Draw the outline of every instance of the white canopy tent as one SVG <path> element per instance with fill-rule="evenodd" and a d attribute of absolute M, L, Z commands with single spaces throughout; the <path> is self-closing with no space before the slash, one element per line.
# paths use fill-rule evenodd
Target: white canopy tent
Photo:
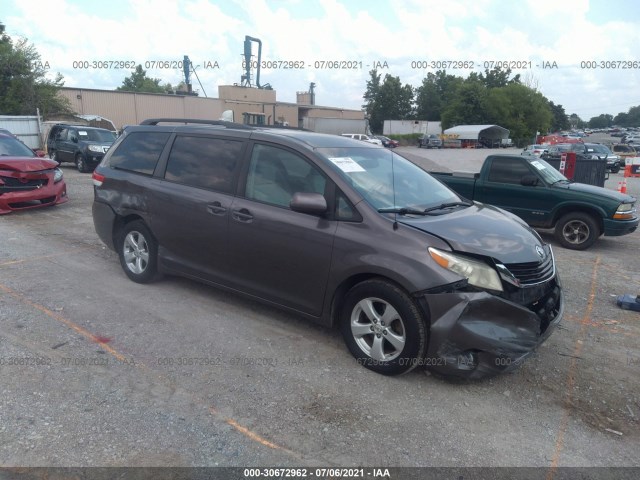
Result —
<path fill-rule="evenodd" d="M 461 125 L 444 130 L 444 135 L 455 135 L 457 139 L 482 143 L 488 146 L 499 146 L 502 140 L 509 138 L 509 130 L 497 125 Z"/>

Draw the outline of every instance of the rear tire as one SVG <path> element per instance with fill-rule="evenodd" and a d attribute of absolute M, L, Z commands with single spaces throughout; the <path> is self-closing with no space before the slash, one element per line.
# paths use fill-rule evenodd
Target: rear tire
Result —
<path fill-rule="evenodd" d="M 422 363 L 425 354 L 427 342 L 427 328 L 422 313 L 414 301 L 400 288 L 384 280 L 376 279 L 365 281 L 353 287 L 346 295 L 341 313 L 340 323 L 343 336 L 348 348 L 359 364 L 375 372 L 386 375 L 397 375 L 406 373 Z"/>
<path fill-rule="evenodd" d="M 589 214 L 582 212 L 572 212 L 565 215 L 558 220 L 555 229 L 555 234 L 556 238 L 563 247 L 575 250 L 582 250 L 590 248 L 600 235 L 600 230 L 597 221 Z"/>
<path fill-rule="evenodd" d="M 121 265 L 127 276 L 133 281 L 137 283 L 150 283 L 158 278 L 157 265 L 157 257 L 158 247 L 157 242 L 148 227 L 141 220 L 136 220 L 125 225 L 120 233 L 117 247 Z"/>

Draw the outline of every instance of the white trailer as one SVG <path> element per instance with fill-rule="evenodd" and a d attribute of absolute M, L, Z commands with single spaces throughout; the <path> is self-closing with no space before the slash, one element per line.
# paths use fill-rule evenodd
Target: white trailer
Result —
<path fill-rule="evenodd" d="M 302 128 L 315 132 L 340 135 L 344 133 L 361 134 L 370 134 L 367 119 L 361 119 L 327 118 L 315 117 L 303 117 Z"/>
<path fill-rule="evenodd" d="M 385 120 L 383 127 L 383 135 L 389 135 L 398 134 L 402 135 L 407 134 L 433 134 L 438 135 L 442 134 L 441 122 L 437 121 L 409 120 Z"/>

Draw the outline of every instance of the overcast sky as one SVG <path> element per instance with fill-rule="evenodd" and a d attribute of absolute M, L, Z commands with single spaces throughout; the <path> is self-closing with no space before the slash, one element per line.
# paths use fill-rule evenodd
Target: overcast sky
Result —
<path fill-rule="evenodd" d="M 316 83 L 316 104 L 360 109 L 369 73 L 376 61 L 389 66 L 378 70 L 417 87 L 428 72 L 435 72 L 441 61 L 456 62 L 463 68 L 448 68 L 446 72 L 466 77 L 472 71 L 482 73 L 487 62 L 518 62 L 523 69 L 512 69 L 556 104 L 562 104 L 567 114 L 576 113 L 585 120 L 602 113 L 616 114 L 640 103 L 640 2 L 625 0 L 475 0 L 471 1 L 445 0 L 242 0 L 116 0 L 102 1 L 58 0 L 46 3 L 39 0 L 4 0 L 0 20 L 13 38 L 26 37 L 49 65 L 52 78 L 58 72 L 63 74 L 66 86 L 115 90 L 131 72 L 104 61 L 120 61 L 144 65 L 148 75 L 174 85 L 183 80 L 182 70 L 157 68 L 153 62 L 170 61 L 175 67 L 185 54 L 191 58 L 202 86 L 194 76 L 191 81 L 201 96 L 218 97 L 217 86 L 241 82 L 243 43 L 245 34 L 262 40 L 262 61 L 304 62 L 304 69 L 265 68 L 261 72 L 260 84 L 268 83 L 277 91 L 278 101 L 295 102 L 297 91 L 307 91 L 311 81 Z M 320 68 L 323 63 L 335 61 L 357 68 Z M 421 62 L 429 68 L 421 69 L 411 62 Z"/>

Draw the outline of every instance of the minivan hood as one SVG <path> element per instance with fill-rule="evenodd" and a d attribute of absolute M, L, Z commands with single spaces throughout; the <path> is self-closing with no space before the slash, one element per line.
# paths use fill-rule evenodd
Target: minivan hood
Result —
<path fill-rule="evenodd" d="M 472 206 L 443 215 L 419 217 L 398 216 L 398 222 L 439 237 L 449 243 L 454 251 L 464 252 L 491 257 L 505 264 L 536 262 L 540 262 L 541 258 L 535 246 L 541 247 L 542 243 L 532 229 L 518 218 L 493 206 L 477 203 Z"/>

